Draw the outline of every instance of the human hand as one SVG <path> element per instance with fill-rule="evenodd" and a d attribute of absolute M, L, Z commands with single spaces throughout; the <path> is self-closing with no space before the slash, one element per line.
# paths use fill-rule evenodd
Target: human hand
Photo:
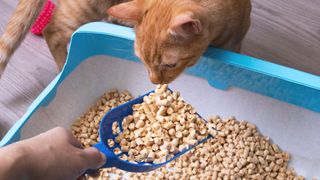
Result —
<path fill-rule="evenodd" d="M 58 127 L 32 138 L 8 146 L 10 152 L 15 152 L 14 157 L 19 157 L 21 158 L 16 158 L 18 162 L 15 167 L 16 171 L 20 171 L 16 167 L 21 167 L 20 172 L 15 172 L 19 174 L 23 174 L 22 176 L 18 176 L 12 179 L 57 179 L 61 180 L 64 179 L 68 180 L 77 178 L 88 169 L 96 169 L 102 166 L 106 162 L 106 157 L 95 148 L 82 149 L 79 141 L 73 137 L 70 131 L 64 128 Z M 17 152 L 20 156 L 16 156 Z M 3 154 L 1 150 L 0 154 Z"/>

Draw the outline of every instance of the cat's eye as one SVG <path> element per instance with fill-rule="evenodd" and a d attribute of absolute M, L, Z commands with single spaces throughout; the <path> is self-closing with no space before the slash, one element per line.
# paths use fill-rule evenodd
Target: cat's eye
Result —
<path fill-rule="evenodd" d="M 165 68 L 172 68 L 176 67 L 177 64 L 175 63 L 173 64 L 162 64 L 161 66 Z"/>

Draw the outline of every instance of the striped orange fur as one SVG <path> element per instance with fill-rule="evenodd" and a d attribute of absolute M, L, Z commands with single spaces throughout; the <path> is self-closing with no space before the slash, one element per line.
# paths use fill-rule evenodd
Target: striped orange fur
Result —
<path fill-rule="evenodd" d="M 107 16 L 106 9 L 116 4 L 127 1 L 128 0 L 58 0 L 57 6 L 52 17 L 51 21 L 46 28 L 43 33 L 50 50 L 60 70 L 61 70 L 65 62 L 67 53 L 67 45 L 73 32 L 82 25 L 89 22 L 104 20 Z M 46 0 L 20 0 L 15 11 L 9 21 L 6 29 L 0 39 L 0 78 L 13 53 L 19 46 L 25 37 L 31 26 L 38 16 Z"/>
<path fill-rule="evenodd" d="M 114 18 L 126 23 L 134 24 L 136 33 L 135 52 L 145 65 L 149 73 L 150 80 L 154 83 L 168 83 L 172 81 L 188 67 L 194 65 L 205 50 L 210 45 L 234 51 L 240 51 L 241 42 L 246 34 L 250 25 L 250 19 L 251 5 L 250 0 L 135 0 L 131 1 L 125 0 L 58 0 L 58 3 L 53 14 L 51 21 L 45 29 L 43 33 L 46 41 L 59 69 L 62 69 L 66 59 L 67 53 L 67 45 L 73 32 L 80 26 L 88 22 L 97 21 L 108 18 L 114 20 Z M 20 44 L 44 4 L 44 0 L 20 0 L 15 12 L 11 18 L 6 30 L 0 39 L 0 77 L 14 51 Z M 108 14 L 105 12 L 109 7 Z"/>

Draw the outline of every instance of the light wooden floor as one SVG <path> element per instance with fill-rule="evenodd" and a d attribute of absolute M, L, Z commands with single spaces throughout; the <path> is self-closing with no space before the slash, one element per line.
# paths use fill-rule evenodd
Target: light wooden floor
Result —
<path fill-rule="evenodd" d="M 320 0 L 314 0 L 253 0 L 252 26 L 249 33 L 244 42 L 242 51 L 246 54 L 309 72 L 320 76 Z M 54 77 L 58 72 L 46 45 L 43 39 L 29 34 L 24 42 L 13 57 L 5 73 L 0 81 L 0 138 L 11 127 L 13 123 L 23 115 L 29 105 Z M 19 0 L 0 0 L 0 33 L 2 33 L 10 15 Z"/>

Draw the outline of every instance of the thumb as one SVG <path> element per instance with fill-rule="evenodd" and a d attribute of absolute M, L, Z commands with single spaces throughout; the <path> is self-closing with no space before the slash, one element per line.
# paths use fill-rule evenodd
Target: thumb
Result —
<path fill-rule="evenodd" d="M 88 170 L 89 169 L 97 169 L 105 164 L 106 160 L 106 156 L 101 152 L 98 149 L 91 147 L 83 150 L 83 154 L 84 162 Z"/>

